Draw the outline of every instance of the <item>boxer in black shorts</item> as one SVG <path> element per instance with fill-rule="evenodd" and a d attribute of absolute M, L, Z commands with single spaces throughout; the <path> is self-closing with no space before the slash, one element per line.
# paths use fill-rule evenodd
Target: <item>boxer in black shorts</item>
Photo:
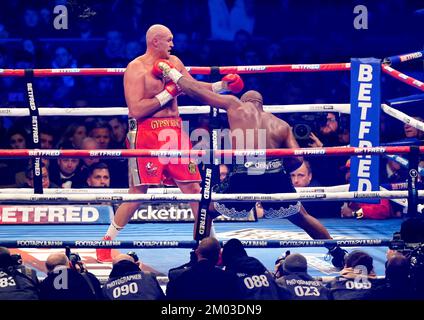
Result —
<path fill-rule="evenodd" d="M 217 193 L 239 194 L 244 193 L 261 193 L 265 194 L 280 193 L 292 193 L 296 192 L 294 187 L 281 159 L 273 159 L 264 161 L 249 161 L 244 164 L 237 164 L 233 167 L 228 176 L 222 183 L 213 187 L 213 191 Z M 264 218 L 286 218 L 299 213 L 301 205 L 299 201 L 295 202 L 262 202 L 262 206 L 265 210 L 264 214 Z M 252 207 L 252 203 L 242 202 L 222 202 L 224 203 L 214 202 L 214 209 L 219 213 L 225 216 L 235 218 L 243 218 L 249 216 Z"/>
<path fill-rule="evenodd" d="M 240 99 L 232 95 L 220 95 L 205 89 L 195 80 L 182 75 L 170 64 L 166 62 L 164 64 L 159 62 L 158 66 L 163 72 L 163 76 L 169 77 L 177 85 L 178 89 L 199 102 L 226 110 L 232 138 L 232 148 L 240 150 L 255 149 L 298 148 L 299 146 L 288 123 L 263 110 L 263 97 L 258 91 L 249 91 L 243 94 Z M 243 192 L 256 193 L 268 193 L 295 192 L 288 174 L 298 168 L 304 160 L 300 157 L 284 158 L 284 165 L 274 172 L 266 168 L 268 163 L 272 167 L 272 160 L 263 157 L 253 159 L 259 163 L 258 168 L 249 168 L 249 156 L 246 161 L 238 161 L 234 169 L 242 172 L 232 172 L 228 180 L 228 188 L 224 192 L 239 193 Z M 315 218 L 307 213 L 303 206 L 299 203 L 271 203 L 264 203 L 265 212 L 268 206 L 271 212 L 277 212 L 274 217 L 286 218 L 306 232 L 314 239 L 332 239 L 326 228 Z M 330 249 L 330 253 L 333 257 L 332 264 L 339 268 L 344 267 L 344 258 L 346 251 L 337 246 Z M 241 205 L 245 211 L 245 203 L 230 205 L 226 202 L 222 208 L 228 214 L 233 207 L 235 213 Z M 217 203 L 218 212 L 221 204 Z M 245 140 L 240 142 L 240 137 Z"/>

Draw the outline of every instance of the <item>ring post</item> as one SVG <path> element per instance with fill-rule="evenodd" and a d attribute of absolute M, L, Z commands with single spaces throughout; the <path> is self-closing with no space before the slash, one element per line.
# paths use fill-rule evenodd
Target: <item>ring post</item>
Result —
<path fill-rule="evenodd" d="M 419 156 L 420 154 L 418 146 L 411 146 L 411 152 L 409 153 L 408 174 L 409 172 L 408 179 L 408 213 L 407 211 L 409 217 L 417 217 L 418 193 L 417 187 L 418 177 L 418 170 Z"/>
<path fill-rule="evenodd" d="M 209 140 L 209 145 L 212 147 L 208 149 L 207 163 L 203 163 L 204 173 L 201 185 L 201 199 L 199 203 L 198 215 L 195 230 L 195 234 L 194 238 L 198 242 L 204 238 L 209 236 L 212 222 L 212 219 L 209 213 L 209 208 L 212 196 L 212 187 L 217 179 L 218 175 L 217 170 L 220 160 L 214 151 L 218 149 L 218 132 L 219 122 L 218 118 L 219 112 L 217 108 L 210 106 L 210 126 L 212 130 L 212 135 Z M 212 67 L 212 79 L 220 74 L 217 67 Z"/>
<path fill-rule="evenodd" d="M 381 60 L 373 58 L 351 58 L 351 89 L 350 93 L 351 109 L 350 145 L 356 147 L 371 147 L 378 146 L 380 142 L 380 120 L 381 98 L 380 82 L 381 76 Z M 379 174 L 371 174 L 379 171 L 379 156 L 374 155 L 359 156 L 351 157 L 351 170 L 350 191 L 379 191 Z M 361 199 L 361 202 L 378 203 L 376 200 L 365 200 Z"/>
<path fill-rule="evenodd" d="M 32 141 L 35 149 L 40 149 L 39 121 L 39 113 L 37 105 L 35 101 L 35 97 L 33 85 L 34 71 L 31 69 L 25 69 L 25 75 L 26 89 L 29 109 L 31 121 L 31 131 Z M 39 194 L 43 194 L 42 179 L 42 173 L 41 160 L 40 156 L 33 159 L 33 169 L 34 193 Z"/>

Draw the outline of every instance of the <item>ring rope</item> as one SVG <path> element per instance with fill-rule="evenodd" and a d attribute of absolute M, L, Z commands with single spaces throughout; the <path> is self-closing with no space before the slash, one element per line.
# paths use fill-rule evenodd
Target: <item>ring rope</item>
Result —
<path fill-rule="evenodd" d="M 202 149 L 184 150 L 172 150 L 132 149 L 98 149 L 94 150 L 36 149 L 0 149 L 0 158 L 10 158 L 23 157 L 30 158 L 37 157 L 56 158 L 63 157 L 86 158 L 90 157 L 115 158 L 146 157 L 157 157 L 161 158 L 170 157 L 200 157 L 205 155 L 209 150 Z M 261 157 L 282 157 L 305 156 L 342 155 L 350 156 L 355 155 L 365 155 L 370 154 L 374 155 L 393 154 L 403 154 L 411 152 L 411 146 L 377 146 L 375 147 L 333 147 L 311 148 L 273 149 L 257 149 L 235 150 L 214 150 L 215 154 L 221 156 L 246 157 L 256 158 L 261 161 Z M 424 146 L 419 146 L 419 152 L 424 154 Z"/>
<path fill-rule="evenodd" d="M 128 189 L 115 189 L 105 188 L 101 189 L 97 188 L 71 189 L 53 188 L 44 189 L 44 194 L 85 194 L 89 193 L 94 194 L 128 194 Z M 297 193 L 316 193 L 321 192 L 328 193 L 345 192 L 349 190 L 349 183 L 344 185 L 342 185 L 327 187 L 301 187 L 295 188 Z M 182 194 L 181 190 L 178 188 L 149 188 L 146 194 Z M 0 194 L 33 194 L 33 188 L 6 188 L 4 189 L 0 189 Z M 400 190 L 406 190 L 407 186 L 406 183 L 390 184 L 393 189 Z M 407 207 L 408 203 L 407 199 L 389 199 L 392 201 L 404 207 Z M 380 191 L 389 191 L 389 190 L 380 185 Z M 418 212 L 422 211 L 420 206 Z"/>
<path fill-rule="evenodd" d="M 407 96 L 389 99 L 387 101 L 390 105 L 391 106 L 399 104 L 403 104 L 408 103 L 420 101 L 424 100 L 424 94 L 412 94 L 414 95 L 409 95 Z"/>
<path fill-rule="evenodd" d="M 65 247 L 74 248 L 191 248 L 196 247 L 196 241 L 159 240 L 134 240 L 130 241 L 108 240 L 76 240 L 72 241 L 54 240 L 42 240 L 28 239 L 26 240 L 0 240 L 0 246 L 15 248 L 61 248 Z M 361 246 L 368 247 L 390 247 L 394 245 L 401 245 L 404 241 L 384 239 L 354 239 L 332 240 L 314 240 L 240 240 L 245 248 L 281 248 L 304 247 L 332 247 L 336 246 L 351 247 Z M 224 245 L 226 241 L 221 241 L 221 244 Z"/>
<path fill-rule="evenodd" d="M 400 111 L 393 108 L 392 108 L 386 104 L 382 104 L 381 107 L 384 112 L 389 115 L 400 121 L 413 127 L 419 130 L 424 131 L 424 122 L 418 120 Z"/>
<path fill-rule="evenodd" d="M 393 56 L 386 57 L 383 61 L 383 63 L 388 65 L 391 66 L 391 65 L 405 62 L 410 61 L 416 59 L 422 58 L 424 55 L 424 51 L 418 51 L 416 52 Z"/>
<path fill-rule="evenodd" d="M 350 63 L 330 63 L 326 64 L 299 64 L 277 65 L 260 65 L 238 66 L 208 67 L 186 67 L 187 71 L 192 74 L 210 75 L 212 71 L 217 69 L 220 74 L 238 73 L 243 74 L 269 73 L 282 72 L 308 72 L 331 71 L 345 71 L 350 70 Z M 126 69 L 127 68 L 57 68 L 55 69 L 32 69 L 35 77 L 62 76 L 66 75 L 71 76 L 92 76 L 115 75 L 123 75 Z M 26 74 L 24 69 L 0 69 L 0 76 L 22 77 Z"/>
<path fill-rule="evenodd" d="M 75 108 L 41 107 L 38 108 L 40 116 L 98 116 L 100 110 L 102 115 L 102 116 L 123 115 L 128 116 L 128 107 L 95 107 Z M 348 114 L 350 113 L 350 104 L 296 104 L 294 105 L 264 105 L 264 111 L 274 113 L 312 112 L 336 112 Z M 201 106 L 178 106 L 180 114 L 208 114 L 210 111 L 210 106 L 205 105 Z M 0 108 L 0 116 L 14 116 L 18 117 L 25 116 L 29 116 L 30 112 L 28 108 L 18 107 L 20 108 Z M 219 110 L 220 113 L 226 113 L 226 110 Z"/>
<path fill-rule="evenodd" d="M 382 65 L 382 71 L 386 73 L 395 78 L 411 86 L 421 90 L 424 91 L 424 83 L 414 78 L 400 72 L 386 65 Z"/>
<path fill-rule="evenodd" d="M 72 203 L 78 203 L 85 202 L 96 203 L 111 202 L 113 203 L 126 202 L 200 202 L 201 194 L 133 194 L 111 195 L 105 194 L 101 195 L 89 194 L 62 194 L 58 195 L 40 194 L 24 194 L 2 193 L 0 196 L 0 201 L 6 203 L 26 202 L 55 203 L 61 202 Z M 264 194 L 257 193 L 239 194 L 220 194 L 212 193 L 211 201 L 228 202 L 240 201 L 245 202 L 281 202 L 304 201 L 314 201 L 318 200 L 322 201 L 364 199 L 368 198 L 373 199 L 383 198 L 390 199 L 397 199 L 408 198 L 408 191 L 403 191 L 398 190 L 394 191 L 356 191 L 336 192 L 332 193 L 326 192 L 320 192 L 312 193 L 308 192 L 298 193 L 286 193 Z M 424 190 L 418 190 L 418 198 L 424 198 Z"/>
<path fill-rule="evenodd" d="M 89 193 L 94 194 L 128 194 L 129 189 L 123 188 L 118 189 L 104 188 L 88 188 L 74 189 L 52 188 L 43 189 L 45 194 L 85 194 Z M 305 187 L 295 188 L 297 192 L 333 192 L 348 191 L 349 184 L 344 184 L 346 185 L 342 185 L 327 187 Z M 149 188 L 146 194 L 183 194 L 179 188 Z M 33 188 L 4 188 L 0 189 L 0 194 L 4 193 L 27 194 L 33 194 Z"/>

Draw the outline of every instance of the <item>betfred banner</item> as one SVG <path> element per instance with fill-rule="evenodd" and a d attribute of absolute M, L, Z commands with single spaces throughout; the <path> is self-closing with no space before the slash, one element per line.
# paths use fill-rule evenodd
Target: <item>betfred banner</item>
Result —
<path fill-rule="evenodd" d="M 110 217 L 113 216 L 113 207 L 104 205 L 98 206 L 79 206 L 31 205 L 33 206 L 26 205 L 4 206 L 0 206 L 0 225 L 13 224 L 95 224 L 110 224 Z"/>
<path fill-rule="evenodd" d="M 179 205 L 173 204 L 163 204 L 161 205 L 144 205 L 140 206 L 138 210 L 134 214 L 130 222 L 194 222 L 194 217 L 191 208 L 188 204 L 183 204 Z M 254 217 L 253 212 L 248 218 L 244 219 L 233 219 L 222 216 L 218 216 L 214 221 L 255 221 Z"/>
<path fill-rule="evenodd" d="M 351 58 L 351 98 L 350 145 L 353 147 L 371 147 L 378 146 L 380 141 L 380 113 L 381 103 L 380 88 L 381 60 L 373 58 Z M 379 155 L 364 155 L 362 156 L 356 156 L 351 158 L 350 174 L 350 186 L 349 191 L 379 191 Z M 361 202 L 368 202 L 375 203 L 379 200 L 361 199 Z"/>
<path fill-rule="evenodd" d="M 109 224 L 114 214 L 114 208 L 108 205 L 92 206 L 70 206 L 62 205 L 58 206 L 54 205 L 16 205 L 12 206 L 4 205 L 0 207 L 0 225 L 16 225 L 23 224 L 27 225 L 50 224 Z M 157 205 L 153 204 L 151 205 L 142 205 L 134 214 L 131 220 L 133 222 L 194 222 L 194 217 L 188 204 L 175 205 L 177 204 L 165 204 Z M 232 219 L 221 216 L 217 217 L 214 221 L 255 221 L 253 213 L 246 219 Z"/>

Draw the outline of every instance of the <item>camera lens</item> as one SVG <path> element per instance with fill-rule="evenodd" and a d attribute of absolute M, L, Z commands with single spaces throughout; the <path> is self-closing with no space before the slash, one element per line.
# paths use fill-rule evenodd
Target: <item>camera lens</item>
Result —
<path fill-rule="evenodd" d="M 308 139 L 311 131 L 311 127 L 309 125 L 305 124 L 296 124 L 293 129 L 294 135 L 296 139 L 302 139 L 300 140 Z"/>

